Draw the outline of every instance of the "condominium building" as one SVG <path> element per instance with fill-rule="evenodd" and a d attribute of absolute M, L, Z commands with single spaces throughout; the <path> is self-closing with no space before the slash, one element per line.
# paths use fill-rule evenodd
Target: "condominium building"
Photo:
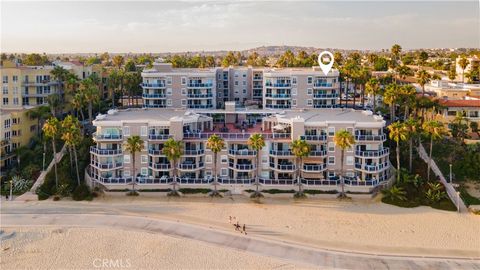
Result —
<path fill-rule="evenodd" d="M 276 188 L 294 189 L 297 184 L 296 178 L 297 166 L 300 166 L 300 181 L 307 188 L 329 190 L 338 190 L 340 186 L 339 175 L 341 171 L 341 150 L 333 143 L 334 132 L 344 129 L 355 135 L 356 144 L 345 152 L 344 177 L 347 190 L 368 192 L 390 178 L 389 149 L 383 146 L 386 137 L 384 133 L 385 121 L 380 117 L 365 111 L 343 110 L 338 108 L 282 110 L 269 109 L 257 110 L 232 108 L 234 102 L 227 102 L 225 110 L 217 110 L 199 111 L 179 109 L 143 109 L 120 111 L 111 111 L 106 115 L 98 116 L 93 123 L 97 129 L 94 135 L 95 145 L 91 149 L 91 163 L 89 174 L 92 181 L 111 189 L 127 188 L 134 180 L 140 189 L 165 188 L 173 183 L 173 165 L 178 171 L 178 185 L 185 187 L 198 186 L 211 187 L 215 173 L 219 176 L 218 183 L 224 188 L 237 190 L 253 188 L 255 174 L 258 170 L 262 189 Z M 175 164 L 165 156 L 162 150 L 165 142 L 169 138 L 182 141 L 183 152 L 179 161 Z M 306 140 L 311 146 L 310 155 L 298 163 L 290 148 L 291 141 L 299 138 Z M 225 147 L 218 155 L 218 159 L 214 173 L 213 154 L 206 146 L 207 139 L 215 133 L 224 139 Z M 128 137 L 138 134 L 144 142 L 143 150 L 135 155 L 135 167 L 133 167 L 131 153 L 126 152 L 124 146 Z M 267 144 L 261 151 L 257 152 L 248 145 L 248 138 L 254 133 L 261 133 Z M 222 124 L 213 121 L 219 115 L 226 115 Z"/>
<path fill-rule="evenodd" d="M 445 99 L 451 99 L 455 100 L 468 98 L 470 96 L 480 96 L 480 84 L 472 84 L 454 83 L 446 81 L 435 80 L 431 82 L 425 86 L 425 91 L 430 92 L 436 95 L 437 97 Z"/>
<path fill-rule="evenodd" d="M 33 106 L 45 104 L 47 103 L 47 97 L 54 93 L 62 94 L 60 84 L 57 80 L 54 80 L 50 74 L 54 67 L 55 66 L 21 66 L 8 61 L 4 61 L 0 69 L 1 79 L 2 77 L 0 97 L 2 108 L 22 108 L 22 106 Z"/>
<path fill-rule="evenodd" d="M 185 69 L 173 68 L 170 63 L 155 62 L 152 69 L 147 69 L 142 72 L 143 82 L 143 91 L 144 107 L 150 108 L 167 107 L 193 109 L 212 109 L 225 107 L 225 102 L 234 101 L 237 106 L 260 105 L 264 108 L 271 109 L 320 108 L 333 108 L 338 106 L 339 91 L 338 70 L 332 69 L 326 76 L 319 67 L 305 68 L 284 68 L 280 69 L 272 68 L 237 67 L 200 69 Z"/>

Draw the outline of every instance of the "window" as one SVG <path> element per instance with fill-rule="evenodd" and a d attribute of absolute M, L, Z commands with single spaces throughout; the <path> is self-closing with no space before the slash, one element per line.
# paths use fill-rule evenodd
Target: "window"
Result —
<path fill-rule="evenodd" d="M 13 95 L 18 95 L 18 88 L 19 87 L 15 86 L 13 88 Z"/>
<path fill-rule="evenodd" d="M 124 127 L 123 128 L 123 135 L 126 136 L 130 136 L 130 127 L 126 126 Z"/>
<path fill-rule="evenodd" d="M 261 162 L 264 164 L 268 164 L 268 156 L 262 156 L 262 158 Z"/>
<path fill-rule="evenodd" d="M 235 85 L 238 86 L 239 85 L 238 81 L 235 81 Z"/>
<path fill-rule="evenodd" d="M 312 88 L 308 88 L 307 91 L 307 95 L 312 95 L 313 93 L 313 92 Z"/>
<path fill-rule="evenodd" d="M 141 155 L 141 163 L 143 164 L 148 163 L 148 156 L 146 155 Z"/>
<path fill-rule="evenodd" d="M 313 100 L 312 99 L 308 99 L 307 102 L 307 106 L 312 106 L 313 104 Z"/>
<path fill-rule="evenodd" d="M 243 89 L 243 94 L 246 94 L 247 92 L 247 90 L 245 89 Z"/>
<path fill-rule="evenodd" d="M 3 77 L 3 81 L 2 79 L 3 83 L 8 83 L 8 76 L 6 75 L 4 76 Z"/>
<path fill-rule="evenodd" d="M 167 88 L 166 90 L 166 94 L 167 96 L 171 96 L 172 94 L 172 88 Z"/>
<path fill-rule="evenodd" d="M 172 83 L 172 77 L 167 77 L 167 85 L 171 85 Z"/>
<path fill-rule="evenodd" d="M 346 164 L 349 165 L 353 165 L 354 161 L 354 160 L 353 156 L 347 156 L 346 159 Z"/>
<path fill-rule="evenodd" d="M 297 88 L 292 88 L 292 92 L 291 90 L 292 95 L 297 95 Z"/>
<path fill-rule="evenodd" d="M 335 127 L 329 127 L 328 130 L 328 136 L 333 137 L 335 134 Z"/>
<path fill-rule="evenodd" d="M 296 99 L 292 99 L 292 106 L 297 106 L 297 100 Z"/>
<path fill-rule="evenodd" d="M 331 152 L 335 152 L 335 143 L 333 142 L 329 142 L 328 145 L 328 151 Z"/>
<path fill-rule="evenodd" d="M 15 105 L 19 105 L 19 99 L 16 97 L 14 97 L 13 100 L 13 104 Z"/>
<path fill-rule="evenodd" d="M 17 118 L 13 118 L 12 121 L 13 126 L 14 125 L 17 124 Z"/>
<path fill-rule="evenodd" d="M 212 163 L 212 155 L 206 155 L 205 158 L 205 163 Z"/>
<path fill-rule="evenodd" d="M 9 99 L 7 98 L 3 98 L 3 105 L 8 105 L 9 101 Z"/>
<path fill-rule="evenodd" d="M 124 155 L 124 163 L 125 163 L 129 164 L 130 162 L 130 155 Z"/>
<path fill-rule="evenodd" d="M 221 170 L 220 175 L 223 176 L 228 176 L 228 169 L 226 168 L 221 168 Z"/>
<path fill-rule="evenodd" d="M 228 160 L 227 155 L 221 155 L 221 163 L 223 164 L 227 164 L 228 162 Z"/>
<path fill-rule="evenodd" d="M 167 106 L 172 106 L 172 100 L 171 99 L 167 99 L 167 103 L 166 101 Z"/>
<path fill-rule="evenodd" d="M 296 85 L 297 83 L 297 77 L 292 77 L 292 85 Z"/>
<path fill-rule="evenodd" d="M 310 75 L 307 79 L 307 83 L 310 84 L 314 83 L 313 82 L 313 79 Z"/>
<path fill-rule="evenodd" d="M 331 165 L 335 165 L 335 157 L 333 156 L 329 156 L 328 159 L 328 164 Z"/>
<path fill-rule="evenodd" d="M 182 77 L 181 79 L 181 83 L 182 85 L 186 85 L 186 77 Z"/>
<path fill-rule="evenodd" d="M 246 78 L 246 74 L 243 74 L 243 77 Z"/>
<path fill-rule="evenodd" d="M 188 95 L 187 94 L 187 92 L 185 88 L 182 88 L 181 90 L 181 94 L 184 96 Z"/>
<path fill-rule="evenodd" d="M 149 168 L 143 167 L 141 169 L 141 175 L 144 176 L 148 176 L 148 169 Z"/>
<path fill-rule="evenodd" d="M 12 81 L 15 83 L 19 82 L 18 81 L 18 76 L 17 75 L 13 75 L 12 77 Z"/>
<path fill-rule="evenodd" d="M 347 171 L 346 174 L 347 177 L 354 177 L 355 175 L 353 171 Z"/>
<path fill-rule="evenodd" d="M 4 85 L 2 89 L 2 91 L 4 95 L 8 95 L 8 86 L 6 85 Z"/>
<path fill-rule="evenodd" d="M 147 126 L 141 126 L 140 132 L 141 134 L 139 135 L 143 136 L 147 136 Z"/>
<path fill-rule="evenodd" d="M 186 99 L 182 99 L 181 101 L 181 105 L 184 106 L 188 105 L 187 104 L 187 100 Z"/>

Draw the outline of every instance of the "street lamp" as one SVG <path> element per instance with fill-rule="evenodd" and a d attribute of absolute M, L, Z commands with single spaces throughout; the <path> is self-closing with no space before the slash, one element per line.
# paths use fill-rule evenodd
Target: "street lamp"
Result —
<path fill-rule="evenodd" d="M 449 164 L 450 174 L 450 182 L 452 185 L 452 164 Z"/>
<path fill-rule="evenodd" d="M 10 180 L 10 195 L 9 200 L 12 201 L 13 191 L 13 180 Z"/>

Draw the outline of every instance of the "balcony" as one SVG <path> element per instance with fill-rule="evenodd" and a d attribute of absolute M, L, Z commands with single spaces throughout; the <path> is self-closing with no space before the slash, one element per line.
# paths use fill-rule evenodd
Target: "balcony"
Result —
<path fill-rule="evenodd" d="M 238 150 L 230 149 L 229 152 L 230 155 L 243 156 L 241 157 L 248 156 L 256 156 L 257 152 L 258 151 L 246 149 L 242 149 Z"/>
<path fill-rule="evenodd" d="M 261 76 L 253 76 L 253 80 L 256 81 L 262 81 L 263 79 L 263 77 Z"/>
<path fill-rule="evenodd" d="M 189 98 L 212 98 L 213 96 L 213 94 L 211 93 L 200 94 L 188 93 L 187 96 Z"/>
<path fill-rule="evenodd" d="M 163 149 L 149 149 L 148 151 L 149 155 L 158 156 L 164 156 L 163 151 Z"/>
<path fill-rule="evenodd" d="M 143 107 L 146 108 L 165 108 L 168 106 L 165 104 L 143 104 Z"/>
<path fill-rule="evenodd" d="M 94 133 L 93 136 L 98 142 L 98 140 L 113 141 L 118 141 L 123 139 L 123 136 L 120 134 L 100 134 Z"/>
<path fill-rule="evenodd" d="M 92 153 L 98 155 L 105 155 L 107 156 L 118 155 L 122 154 L 122 150 L 120 149 L 100 149 L 95 146 L 91 146 L 90 149 L 90 153 Z"/>
<path fill-rule="evenodd" d="M 178 169 L 183 170 L 194 170 L 199 169 L 205 166 L 203 162 L 198 163 L 200 164 L 190 163 L 181 163 L 178 165 Z"/>
<path fill-rule="evenodd" d="M 229 167 L 237 170 L 248 171 L 255 169 L 255 168 L 254 164 L 239 164 L 229 163 Z"/>
<path fill-rule="evenodd" d="M 144 88 L 166 88 L 165 83 L 143 83 L 140 85 Z"/>
<path fill-rule="evenodd" d="M 103 163 L 92 160 L 91 163 L 92 166 L 97 168 L 100 169 L 115 169 L 120 168 L 124 165 L 123 164 L 122 162 L 107 162 Z"/>
<path fill-rule="evenodd" d="M 172 137 L 172 135 L 168 134 L 149 134 L 148 137 L 149 140 L 166 140 Z"/>
<path fill-rule="evenodd" d="M 327 137 L 327 135 L 304 135 L 300 136 L 301 141 L 302 140 L 311 141 L 326 141 Z"/>
<path fill-rule="evenodd" d="M 294 164 L 277 164 L 276 167 L 274 163 L 270 163 L 270 166 L 271 168 L 283 171 L 293 171 L 297 168 L 296 167 Z"/>
<path fill-rule="evenodd" d="M 325 156 L 327 155 L 327 151 L 325 150 L 314 150 L 310 151 L 309 155 L 312 156 L 316 157 L 321 156 Z"/>
<path fill-rule="evenodd" d="M 291 108 L 291 105 L 287 104 L 282 105 L 272 104 L 266 104 L 265 106 L 266 108 L 275 109 L 287 109 Z"/>
<path fill-rule="evenodd" d="M 317 164 L 313 165 L 303 165 L 303 171 L 308 172 L 320 172 L 325 170 L 326 168 L 326 164 Z"/>
<path fill-rule="evenodd" d="M 188 104 L 187 107 L 187 108 L 196 109 L 209 109 L 213 108 L 213 104 L 202 104 L 196 105 L 192 104 Z"/>
<path fill-rule="evenodd" d="M 183 151 L 183 155 L 186 156 L 191 156 L 202 155 L 206 152 L 205 151 L 204 149 L 186 149 Z"/>
<path fill-rule="evenodd" d="M 32 82 L 34 81 L 29 82 L 27 81 L 23 81 L 23 86 L 46 86 L 53 85 L 57 85 L 61 84 L 57 81 L 43 80 L 42 81 L 38 81 Z"/>
<path fill-rule="evenodd" d="M 313 94 L 313 98 L 316 99 L 331 99 L 338 98 L 339 96 L 339 94 Z"/>
<path fill-rule="evenodd" d="M 389 148 L 384 148 L 380 150 L 359 150 L 355 151 L 355 155 L 361 157 L 383 157 L 389 155 Z"/>
<path fill-rule="evenodd" d="M 216 181 L 221 184 L 226 184 L 230 185 L 234 184 L 243 185 L 249 185 L 255 183 L 255 180 L 253 179 L 234 179 L 224 178 L 220 178 Z"/>
<path fill-rule="evenodd" d="M 149 162 L 149 167 L 150 167 L 156 170 L 170 170 L 171 166 L 169 163 L 157 163 Z"/>
<path fill-rule="evenodd" d="M 188 82 L 187 87 L 192 88 L 210 88 L 214 85 L 211 83 L 189 83 Z"/>
<path fill-rule="evenodd" d="M 259 181 L 260 184 L 265 185 L 294 185 L 295 183 L 296 182 L 292 179 L 266 179 L 260 178 Z"/>
<path fill-rule="evenodd" d="M 389 167 L 389 163 L 387 162 L 383 162 L 385 163 L 373 164 L 362 164 L 364 165 L 357 163 L 355 164 L 355 168 L 361 170 L 369 172 L 372 172 L 381 171 Z"/>
<path fill-rule="evenodd" d="M 358 142 L 376 142 L 374 141 L 382 142 L 386 141 L 386 134 L 381 134 L 379 135 L 355 135 L 355 141 Z"/>
<path fill-rule="evenodd" d="M 315 82 L 313 86 L 315 88 L 330 88 L 334 87 L 334 84 L 333 83 L 321 82 Z"/>
<path fill-rule="evenodd" d="M 267 93 L 266 92 L 265 97 L 277 99 L 287 99 L 291 98 L 291 94 L 277 94 Z"/>
<path fill-rule="evenodd" d="M 153 99 L 162 98 L 166 98 L 166 94 L 159 93 L 151 94 L 145 93 L 141 95 L 143 96 L 142 97 L 147 99 L 151 98 Z"/>
<path fill-rule="evenodd" d="M 270 155 L 277 156 L 293 156 L 293 152 L 292 154 L 291 150 L 270 150 Z"/>
<path fill-rule="evenodd" d="M 265 86 L 270 87 L 282 88 L 291 87 L 291 84 L 289 83 L 266 83 Z"/>
<path fill-rule="evenodd" d="M 95 180 L 97 182 L 104 184 L 127 184 L 131 183 L 133 178 L 131 177 L 103 177 L 95 174 L 91 174 L 91 178 Z"/>
<path fill-rule="evenodd" d="M 316 108 L 338 108 L 341 107 L 337 104 L 314 104 L 313 107 Z"/>

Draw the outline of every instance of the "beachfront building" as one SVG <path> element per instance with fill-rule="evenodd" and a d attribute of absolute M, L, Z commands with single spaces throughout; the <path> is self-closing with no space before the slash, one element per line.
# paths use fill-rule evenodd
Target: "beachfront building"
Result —
<path fill-rule="evenodd" d="M 196 110 L 174 109 L 142 109 L 119 111 L 111 111 L 106 115 L 99 115 L 93 123 L 98 128 L 94 135 L 95 145 L 91 149 L 91 165 L 88 170 L 91 182 L 112 189 L 128 188 L 134 181 L 142 189 L 167 188 L 175 182 L 181 187 L 212 187 L 214 176 L 219 175 L 218 182 L 219 187 L 236 191 L 254 188 L 256 171 L 258 172 L 262 189 L 278 188 L 283 189 L 295 189 L 299 184 L 295 179 L 296 172 L 300 173 L 301 184 L 310 189 L 339 190 L 341 182 L 339 176 L 344 175 L 346 190 L 370 192 L 390 178 L 389 149 L 383 145 L 386 139 L 384 132 L 385 122 L 382 118 L 366 111 L 343 110 L 338 108 L 285 110 L 236 108 L 234 102 L 226 102 L 226 109 Z M 356 143 L 351 149 L 346 149 L 343 175 L 340 159 L 341 151 L 332 140 L 335 132 L 344 128 L 354 134 Z M 175 163 L 178 178 L 174 178 L 173 162 L 167 159 L 162 150 L 165 142 L 170 138 L 182 141 L 183 151 L 181 158 Z M 289 146 L 293 139 L 305 139 L 311 146 L 310 155 L 304 159 L 302 164 L 298 164 Z M 218 153 L 217 170 L 213 171 L 213 154 L 205 145 L 211 134 L 217 134 L 225 140 L 225 148 Z M 132 164 L 133 159 L 124 146 L 128 136 L 139 135 L 144 142 L 143 150 L 135 155 L 135 169 Z M 247 138 L 256 133 L 262 134 L 267 145 L 258 153 L 249 147 Z M 219 115 L 223 115 L 223 123 L 218 123 L 213 120 Z"/>
<path fill-rule="evenodd" d="M 446 81 L 435 80 L 431 82 L 425 86 L 425 91 L 439 98 L 452 100 L 467 99 L 470 97 L 480 97 L 480 84 L 472 84 L 454 83 Z"/>
<path fill-rule="evenodd" d="M 443 118 L 442 120 L 446 123 L 450 123 L 457 115 L 461 115 L 465 117 L 467 121 L 472 122 L 476 122 L 480 125 L 480 99 L 475 99 L 471 99 L 461 100 L 439 100 L 440 104 L 445 107 L 442 114 Z"/>
<path fill-rule="evenodd" d="M 339 91 L 338 70 L 332 69 L 326 76 L 319 67 L 305 68 L 260 68 L 252 67 L 200 68 L 191 69 L 173 68 L 171 63 L 155 62 L 152 69 L 146 69 L 142 72 L 143 106 L 147 108 L 159 108 L 216 109 L 225 108 L 225 102 L 234 101 L 237 106 L 245 106 L 256 105 L 268 109 L 322 108 L 333 108 L 338 107 Z"/>

